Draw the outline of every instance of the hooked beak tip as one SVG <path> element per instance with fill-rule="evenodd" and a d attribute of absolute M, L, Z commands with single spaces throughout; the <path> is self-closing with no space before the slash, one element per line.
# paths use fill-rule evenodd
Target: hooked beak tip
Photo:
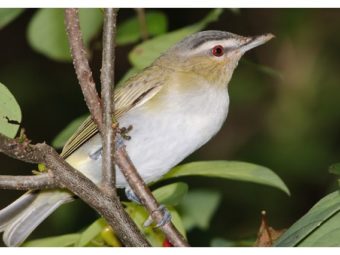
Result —
<path fill-rule="evenodd" d="M 245 52 L 251 49 L 261 45 L 276 37 L 273 34 L 269 33 L 266 34 L 252 37 L 248 37 L 248 38 L 247 42 L 241 45 L 240 48 L 243 52 Z"/>

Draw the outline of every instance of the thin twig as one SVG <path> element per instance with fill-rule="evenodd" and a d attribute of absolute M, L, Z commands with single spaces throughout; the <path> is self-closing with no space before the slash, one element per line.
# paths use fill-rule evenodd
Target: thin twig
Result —
<path fill-rule="evenodd" d="M 149 213 L 155 222 L 159 222 L 163 219 L 164 215 L 163 211 L 158 210 L 159 206 L 158 202 L 156 200 L 152 194 L 150 190 L 138 173 L 136 169 L 130 159 L 126 151 L 124 146 L 116 149 L 116 163 L 121 170 L 130 186 L 133 190 L 142 203 L 147 209 Z M 170 221 L 163 226 L 161 228 L 164 233 L 169 241 L 176 247 L 188 247 L 189 245 L 185 239 L 178 231 Z"/>
<path fill-rule="evenodd" d="M 130 217 L 121 217 L 121 204 L 119 200 L 116 200 L 102 192 L 96 185 L 81 173 L 68 164 L 52 147 L 44 143 L 32 145 L 27 143 L 23 144 L 17 140 L 8 138 L 0 133 L 0 152 L 16 159 L 31 163 L 43 163 L 53 172 L 55 181 L 58 187 L 65 187 L 93 208 L 107 220 L 108 224 L 112 227 L 119 238 L 125 246 L 150 246 L 139 231 L 135 224 L 132 224 Z"/>
<path fill-rule="evenodd" d="M 145 12 L 144 8 L 135 8 L 135 9 L 137 13 L 139 23 L 141 34 L 143 41 L 147 40 L 149 37 L 149 35 L 147 25 Z"/>
<path fill-rule="evenodd" d="M 73 60 L 73 64 L 76 68 L 75 69 L 79 83 L 80 83 L 87 106 L 91 114 L 93 120 L 96 124 L 99 130 L 102 131 L 102 109 L 100 100 L 96 88 L 86 55 L 86 51 L 83 43 L 82 36 L 80 28 L 78 10 L 74 8 L 65 9 L 65 24 L 72 56 Z"/>
<path fill-rule="evenodd" d="M 114 195 L 116 194 L 115 181 L 114 147 L 115 133 L 115 128 L 113 128 L 114 104 L 114 77 L 115 55 L 115 46 L 116 24 L 117 9 L 109 8 L 104 10 L 103 44 L 101 78 L 101 96 L 103 107 L 103 125 L 102 142 L 103 146 L 102 163 L 102 188 L 109 194 Z"/>
<path fill-rule="evenodd" d="M 51 172 L 30 176 L 23 176 L 1 175 L 0 178 L 0 185 L 1 189 L 20 190 L 32 190 L 49 189 L 53 189 L 58 188 L 58 186 Z"/>
<path fill-rule="evenodd" d="M 72 56 L 74 60 L 73 62 L 81 88 L 92 117 L 96 124 L 100 133 L 104 132 L 102 117 L 102 109 L 98 95 L 93 81 L 92 74 L 85 53 L 82 40 L 79 22 L 78 11 L 77 9 L 65 9 L 65 20 L 69 42 L 71 48 Z M 115 223 L 113 225 L 108 222 L 115 231 L 123 243 L 128 246 L 133 243 L 136 246 L 150 246 L 146 240 L 141 234 L 137 227 L 124 210 L 119 200 L 118 196 L 113 196 L 112 198 L 116 208 L 114 213 L 116 218 L 114 219 Z M 80 74 L 86 74 L 84 75 L 78 75 Z M 105 109 L 110 109 L 109 107 Z"/>

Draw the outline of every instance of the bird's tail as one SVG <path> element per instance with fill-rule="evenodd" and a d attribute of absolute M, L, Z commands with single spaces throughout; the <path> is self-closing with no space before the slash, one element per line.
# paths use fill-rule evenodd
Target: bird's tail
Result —
<path fill-rule="evenodd" d="M 21 196 L 21 197 L 5 208 L 0 211 L 0 232 L 4 232 L 3 237 L 4 243 L 8 246 L 20 246 L 33 231 L 36 227 L 62 204 L 73 200 L 72 195 L 66 191 L 52 190 L 48 190 L 46 191 L 30 191 Z"/>

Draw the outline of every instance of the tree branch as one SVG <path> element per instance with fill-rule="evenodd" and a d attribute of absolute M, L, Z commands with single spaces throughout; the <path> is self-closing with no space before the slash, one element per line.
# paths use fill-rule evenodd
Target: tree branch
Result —
<path fill-rule="evenodd" d="M 68 164 L 53 148 L 44 143 L 33 145 L 26 143 L 21 143 L 14 139 L 10 139 L 0 133 L 0 152 L 1 152 L 13 158 L 32 163 L 44 163 L 48 169 L 52 171 L 54 175 L 54 179 L 58 187 L 65 187 L 80 198 L 94 209 L 106 219 L 108 223 L 115 231 L 119 238 L 125 246 L 150 246 L 140 233 L 135 224 L 131 223 L 131 219 L 128 217 L 122 217 L 120 201 L 112 198 L 103 192 L 91 181 L 81 173 Z"/>
<path fill-rule="evenodd" d="M 1 175 L 0 178 L 0 185 L 1 189 L 20 190 L 32 190 L 49 189 L 53 189 L 58 188 L 58 186 L 53 176 L 52 172 L 47 172 L 49 173 L 38 174 L 40 175 L 27 176 L 23 176 Z"/>
<path fill-rule="evenodd" d="M 160 222 L 164 216 L 163 211 L 158 211 L 159 205 L 153 196 L 149 188 L 145 184 L 143 180 L 134 166 L 127 153 L 123 145 L 115 154 L 115 161 L 120 168 L 127 181 L 132 189 L 141 200 L 142 204 L 146 207 L 154 221 Z M 74 59 L 74 65 L 77 74 L 82 72 L 88 74 L 87 79 L 79 80 L 80 85 L 85 98 L 97 98 L 99 101 L 97 92 L 87 88 L 82 87 L 93 86 L 93 79 L 91 70 L 84 70 L 85 67 L 89 69 L 89 65 L 84 63 L 80 63 L 80 61 L 87 62 L 86 56 L 78 56 L 78 54 L 83 54 L 84 50 L 72 49 L 72 55 Z M 71 24 L 75 22 L 79 23 L 79 18 L 73 16 L 78 16 L 78 11 L 75 9 L 66 9 L 65 14 L 66 25 L 71 48 L 74 47 L 83 47 L 79 24 Z M 189 246 L 185 239 L 176 229 L 170 221 L 162 227 L 162 229 L 170 242 L 176 246 Z M 107 112 L 103 116 L 101 107 L 98 107 L 95 100 L 86 100 L 91 113 L 92 118 L 99 120 L 98 116 L 93 116 L 98 113 L 101 116 L 111 117 L 110 113 L 112 109 L 109 103 L 106 107 Z M 114 60 L 113 56 L 109 57 L 106 56 L 102 61 L 113 69 L 114 64 Z M 104 41 L 105 43 L 103 50 L 113 52 L 112 46 L 107 45 L 109 40 L 112 44 L 112 39 L 107 38 L 104 34 Z M 101 121 L 100 123 L 96 123 L 101 134 L 103 134 L 105 129 Z M 102 78 L 109 79 L 110 73 L 105 69 L 105 73 L 102 73 Z M 108 21 L 109 12 L 105 12 L 105 20 Z M 103 26 L 109 30 L 114 28 L 109 28 L 109 23 Z M 105 81 L 104 86 L 108 86 L 110 85 Z M 108 174 L 109 168 L 104 171 Z M 91 111 L 91 109 L 96 109 L 99 111 Z M 106 155 L 107 159 L 111 156 L 110 155 Z M 74 40 L 78 41 L 76 43 L 72 42 Z M 82 78 L 79 74 L 78 79 Z M 92 96 L 91 93 L 95 93 Z M 92 81 L 91 83 L 87 81 Z"/>
<path fill-rule="evenodd" d="M 141 36 L 144 42 L 146 40 L 150 37 L 149 36 L 147 25 L 145 12 L 144 8 L 135 8 L 135 9 L 137 13 L 141 34 Z"/>
<path fill-rule="evenodd" d="M 111 112 L 112 103 L 105 102 L 108 104 L 105 109 L 109 111 L 103 115 L 102 107 L 95 86 L 90 68 L 85 54 L 85 50 L 83 45 L 79 22 L 78 9 L 70 8 L 65 10 L 65 23 L 72 54 L 73 62 L 81 88 L 92 117 L 102 135 L 105 131 L 103 120 L 103 116 L 112 116 Z M 110 224 L 124 244 L 134 244 L 134 246 L 150 246 L 146 240 L 141 234 L 137 227 L 124 210 L 119 200 L 118 196 L 115 195 L 115 192 L 111 192 L 112 198 L 114 199 L 115 211 L 115 216 L 117 219 L 114 224 Z M 113 58 L 104 59 L 104 63 L 110 62 L 109 65 L 113 66 L 112 62 Z M 110 20 L 106 19 L 105 29 L 108 29 L 109 24 L 106 23 Z M 110 153 L 106 156 L 111 158 Z M 96 198 L 100 200 L 100 197 Z M 126 240 L 130 238 L 132 240 Z M 107 85 L 105 80 L 105 85 Z"/>
<path fill-rule="evenodd" d="M 109 194 L 116 195 L 114 154 L 115 148 L 114 149 L 115 133 L 116 129 L 113 127 L 114 105 L 114 78 L 115 56 L 115 46 L 116 24 L 117 9 L 109 8 L 104 10 L 103 44 L 101 78 L 101 95 L 103 107 L 103 126 L 102 141 L 103 145 L 102 162 L 102 188 Z"/>
<path fill-rule="evenodd" d="M 70 46 L 73 63 L 77 76 L 79 82 L 88 108 L 91 114 L 92 119 L 96 124 L 100 132 L 102 133 L 102 109 L 100 99 L 96 89 L 91 70 L 88 63 L 86 55 L 86 51 L 83 43 L 82 36 L 80 28 L 78 10 L 74 8 L 65 9 L 65 24 Z"/>
<path fill-rule="evenodd" d="M 142 203 L 147 209 L 152 218 L 155 222 L 159 222 L 164 218 L 164 213 L 158 210 L 159 206 L 157 201 L 152 194 L 150 190 L 138 173 L 127 153 L 124 146 L 120 148 L 117 148 L 115 156 L 116 160 L 116 164 L 118 165 L 125 177 L 130 186 L 133 190 Z M 167 222 L 164 226 L 160 227 L 165 234 L 168 240 L 176 247 L 189 247 L 189 245 L 185 239 L 178 231 L 171 222 Z"/>

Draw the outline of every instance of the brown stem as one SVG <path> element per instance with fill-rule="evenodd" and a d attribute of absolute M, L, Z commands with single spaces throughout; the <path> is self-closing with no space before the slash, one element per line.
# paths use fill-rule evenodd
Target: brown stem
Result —
<path fill-rule="evenodd" d="M 73 62 L 81 88 L 92 117 L 102 135 L 105 133 L 103 117 L 112 116 L 112 103 L 106 101 L 106 108 L 107 112 L 103 114 L 103 112 L 95 86 L 90 68 L 85 54 L 85 50 L 83 45 L 79 22 L 78 9 L 65 9 L 65 18 L 66 28 L 73 59 Z M 115 190 L 110 194 L 114 200 L 115 210 L 115 223 L 110 225 L 115 230 L 119 237 L 125 245 L 144 246 L 150 246 L 146 240 L 141 234 L 137 227 L 124 210 L 119 200 L 118 196 L 115 195 Z M 110 79 L 113 78 L 108 76 L 114 75 L 107 70 L 113 67 L 112 61 L 113 59 L 113 55 L 108 55 L 103 59 L 103 63 L 109 67 L 104 67 L 104 72 L 103 77 Z M 104 29 L 112 29 L 108 23 L 115 20 L 115 16 L 109 15 L 109 10 L 106 13 L 106 25 L 104 25 Z M 109 90 L 110 85 L 105 79 L 104 83 L 104 87 Z M 109 168 L 105 170 L 106 174 L 112 170 L 110 162 L 107 166 Z M 111 159 L 112 155 L 109 151 L 105 156 Z M 105 51 L 107 50 L 111 51 L 114 49 L 108 49 L 109 45 L 105 45 Z M 104 34 L 104 40 L 112 40 L 105 37 Z M 112 54 L 115 52 L 110 52 L 107 54 Z M 112 136 L 108 138 L 112 141 Z M 109 75 L 105 75 L 107 71 Z M 108 174 L 112 176 L 112 172 Z M 106 148 L 109 150 L 113 148 Z M 102 216 L 106 219 L 105 215 Z M 110 183 L 113 180 L 109 180 Z M 106 94 L 105 97 L 109 95 Z"/>
<path fill-rule="evenodd" d="M 58 188 L 58 186 L 51 172 L 46 173 L 32 176 L 23 176 L 1 175 L 0 178 L 0 185 L 1 189 L 20 190 L 30 190 L 51 189 Z"/>
<path fill-rule="evenodd" d="M 115 47 L 116 25 L 117 9 L 109 8 L 104 10 L 103 46 L 101 76 L 101 95 L 103 106 L 103 127 L 102 140 L 103 144 L 102 165 L 102 188 L 109 194 L 113 196 L 116 195 L 115 180 L 114 148 L 115 132 L 115 128 L 113 128 L 114 104 L 114 77 L 115 55 Z"/>
<path fill-rule="evenodd" d="M 149 213 L 155 222 L 159 222 L 163 219 L 164 215 L 162 211 L 156 210 L 160 207 L 158 203 L 152 194 L 150 190 L 138 173 L 136 169 L 130 159 L 126 151 L 124 146 L 116 149 L 116 163 L 121 170 L 130 186 L 140 200 L 142 204 L 146 207 Z M 174 246 L 179 247 L 188 247 L 189 245 L 185 239 L 178 231 L 170 221 L 160 228 L 165 234 L 167 238 Z"/>
<path fill-rule="evenodd" d="M 91 114 L 92 119 L 96 124 L 99 130 L 102 131 L 102 108 L 99 96 L 96 89 L 91 70 L 88 63 L 86 55 L 86 51 L 83 43 L 82 36 L 80 28 L 79 20 L 78 9 L 73 8 L 65 9 L 65 24 L 72 56 L 75 69 L 77 76 L 79 82 L 88 108 Z"/>
<path fill-rule="evenodd" d="M 93 208 L 106 219 L 109 225 L 114 229 L 122 243 L 126 246 L 149 246 L 148 243 L 140 233 L 135 224 L 131 223 L 131 219 L 128 217 L 122 217 L 121 206 L 119 199 L 115 199 L 107 195 L 103 192 L 91 181 L 78 171 L 71 166 L 51 147 L 44 143 L 33 145 L 26 143 L 21 143 L 14 139 L 11 139 L 1 134 L 0 135 L 0 152 L 1 152 L 9 156 L 26 162 L 35 163 L 43 163 L 53 172 L 55 181 L 58 187 L 64 187 L 66 188 L 79 197 Z"/>
<path fill-rule="evenodd" d="M 143 41 L 147 40 L 149 38 L 149 34 L 148 32 L 146 18 L 144 8 L 137 8 L 134 10 L 136 10 L 138 18 L 141 34 Z"/>

